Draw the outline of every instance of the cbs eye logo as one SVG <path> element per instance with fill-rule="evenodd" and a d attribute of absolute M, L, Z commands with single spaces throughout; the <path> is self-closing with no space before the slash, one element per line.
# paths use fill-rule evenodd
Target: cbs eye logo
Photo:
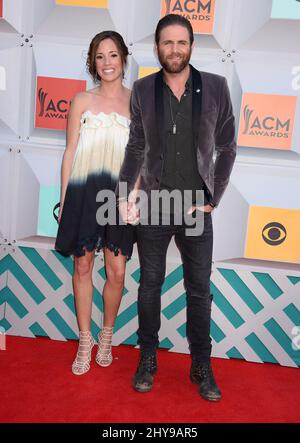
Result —
<path fill-rule="evenodd" d="M 285 227 L 281 224 L 277 222 L 272 222 L 268 224 L 263 228 L 262 235 L 263 239 L 268 245 L 275 246 L 282 244 L 285 240 L 287 236 L 287 232 Z"/>

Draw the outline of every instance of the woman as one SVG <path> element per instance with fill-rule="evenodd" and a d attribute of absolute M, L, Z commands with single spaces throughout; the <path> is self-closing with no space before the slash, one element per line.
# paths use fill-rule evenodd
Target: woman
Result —
<path fill-rule="evenodd" d="M 103 289 L 104 307 L 103 327 L 99 337 L 96 361 L 100 366 L 106 367 L 112 363 L 111 344 L 114 324 L 120 304 L 123 291 L 126 261 L 131 256 L 134 239 L 134 227 L 130 225 L 105 225 L 97 223 L 96 214 L 100 204 L 96 202 L 96 194 L 103 189 L 115 190 L 129 134 L 129 109 L 130 91 L 122 83 L 128 53 L 128 49 L 119 33 L 112 31 L 105 31 L 96 35 L 90 43 L 86 67 L 98 86 L 93 89 L 77 94 L 72 102 L 68 119 L 67 144 L 62 163 L 60 211 L 59 216 L 59 227 L 55 248 L 64 255 L 74 255 L 73 285 L 79 333 L 79 345 L 77 354 L 72 366 L 72 372 L 76 375 L 85 374 L 90 368 L 91 352 L 95 342 L 90 331 L 93 283 L 92 274 L 95 252 L 103 247 L 107 278 Z"/>

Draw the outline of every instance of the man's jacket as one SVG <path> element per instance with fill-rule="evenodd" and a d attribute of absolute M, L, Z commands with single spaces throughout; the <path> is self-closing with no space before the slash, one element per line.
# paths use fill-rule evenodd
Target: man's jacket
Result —
<path fill-rule="evenodd" d="M 192 72 L 192 100 L 193 136 L 198 170 L 204 182 L 208 192 L 209 200 L 214 206 L 218 204 L 227 186 L 236 155 L 235 123 L 229 91 L 226 79 L 218 75 L 197 70 L 190 65 Z M 163 70 L 159 72 L 140 79 L 134 82 L 131 99 L 131 118 L 130 133 L 123 163 L 120 171 L 119 182 L 127 182 L 128 192 L 132 190 L 139 175 L 140 175 L 140 188 L 149 194 L 151 190 L 159 190 L 164 158 L 163 111 Z M 214 152 L 216 152 L 215 162 L 213 158 Z M 119 195 L 119 183 L 116 191 Z"/>

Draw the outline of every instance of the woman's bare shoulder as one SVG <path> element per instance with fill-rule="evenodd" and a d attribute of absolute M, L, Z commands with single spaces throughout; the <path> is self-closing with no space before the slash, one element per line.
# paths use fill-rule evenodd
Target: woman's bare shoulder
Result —
<path fill-rule="evenodd" d="M 89 100 L 90 99 L 90 95 L 89 95 L 88 91 L 81 91 L 76 94 L 73 99 L 72 102 L 76 102 L 76 104 L 80 104 Z"/>
<path fill-rule="evenodd" d="M 88 107 L 91 100 L 91 96 L 89 92 L 90 91 L 84 91 L 77 93 L 72 100 L 72 106 L 73 110 L 83 111 L 84 110 Z"/>

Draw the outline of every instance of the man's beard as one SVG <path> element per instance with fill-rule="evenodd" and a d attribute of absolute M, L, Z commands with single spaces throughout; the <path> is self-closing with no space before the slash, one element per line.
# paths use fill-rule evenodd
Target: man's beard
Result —
<path fill-rule="evenodd" d="M 181 59 L 175 62 L 172 61 L 172 57 L 171 59 L 165 57 L 161 54 L 159 50 L 158 51 L 158 58 L 160 63 L 163 68 L 167 73 L 174 74 L 182 72 L 184 69 L 189 63 L 191 56 L 191 51 L 192 53 L 191 49 L 188 54 L 183 55 L 180 55 Z M 175 54 L 172 55 L 175 56 Z"/>

